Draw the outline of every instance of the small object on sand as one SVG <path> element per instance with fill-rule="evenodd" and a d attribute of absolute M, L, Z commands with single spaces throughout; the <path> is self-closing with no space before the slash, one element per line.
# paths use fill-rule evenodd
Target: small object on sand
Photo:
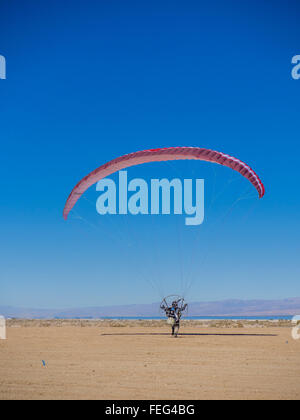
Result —
<path fill-rule="evenodd" d="M 45 368 L 46 366 L 46 364 L 44 360 L 42 360 L 42 363 Z"/>

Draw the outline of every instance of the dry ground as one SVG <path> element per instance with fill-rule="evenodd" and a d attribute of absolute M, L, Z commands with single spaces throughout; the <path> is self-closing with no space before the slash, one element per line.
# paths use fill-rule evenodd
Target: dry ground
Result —
<path fill-rule="evenodd" d="M 176 339 L 170 337 L 168 326 L 159 321 L 96 321 L 9 321 L 6 341 L 0 340 L 0 400 L 7 399 L 300 399 L 300 340 L 296 341 L 291 338 L 291 327 L 288 322 L 212 322 L 186 321 L 181 330 L 182 335 Z M 43 367 L 42 359 L 47 364 Z"/>

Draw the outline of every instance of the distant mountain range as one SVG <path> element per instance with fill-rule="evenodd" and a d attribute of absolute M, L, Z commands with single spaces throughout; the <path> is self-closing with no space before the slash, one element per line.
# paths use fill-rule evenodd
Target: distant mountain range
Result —
<path fill-rule="evenodd" d="M 64 309 L 44 309 L 22 308 L 7 306 L 0 306 L 0 314 L 7 318 L 47 319 L 60 318 L 88 318 L 95 319 L 105 317 L 156 317 L 161 315 L 159 308 L 159 303 L 153 303 L 151 304 L 139 304 L 82 308 Z M 279 300 L 227 300 L 211 302 L 193 302 L 189 303 L 188 316 L 255 316 L 290 315 L 300 315 L 300 297 L 295 298 L 290 298 Z"/>

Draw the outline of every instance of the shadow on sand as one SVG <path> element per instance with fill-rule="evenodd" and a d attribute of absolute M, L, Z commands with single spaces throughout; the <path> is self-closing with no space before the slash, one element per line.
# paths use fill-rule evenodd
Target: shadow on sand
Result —
<path fill-rule="evenodd" d="M 257 337 L 277 337 L 277 334 L 264 334 L 234 333 L 183 333 L 179 333 L 178 336 L 231 336 L 239 336 L 252 337 L 250 336 Z M 151 336 L 155 335 L 166 336 L 171 336 L 171 333 L 103 333 L 102 336 Z"/>

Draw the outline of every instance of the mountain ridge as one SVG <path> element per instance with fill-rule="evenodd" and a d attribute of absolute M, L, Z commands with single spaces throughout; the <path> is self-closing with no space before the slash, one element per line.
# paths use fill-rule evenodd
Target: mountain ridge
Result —
<path fill-rule="evenodd" d="M 89 318 L 116 317 L 156 317 L 161 315 L 158 302 L 154 303 L 146 304 L 111 305 L 107 306 L 74 308 L 64 309 L 51 309 L 23 308 L 11 306 L 0 306 L 0 315 L 9 318 L 44 319 L 61 318 Z M 248 300 L 236 299 L 229 299 L 220 301 L 200 302 L 193 302 L 189 303 L 188 316 L 249 316 L 296 315 L 300 314 L 300 297 L 273 300 L 257 299 Z"/>

